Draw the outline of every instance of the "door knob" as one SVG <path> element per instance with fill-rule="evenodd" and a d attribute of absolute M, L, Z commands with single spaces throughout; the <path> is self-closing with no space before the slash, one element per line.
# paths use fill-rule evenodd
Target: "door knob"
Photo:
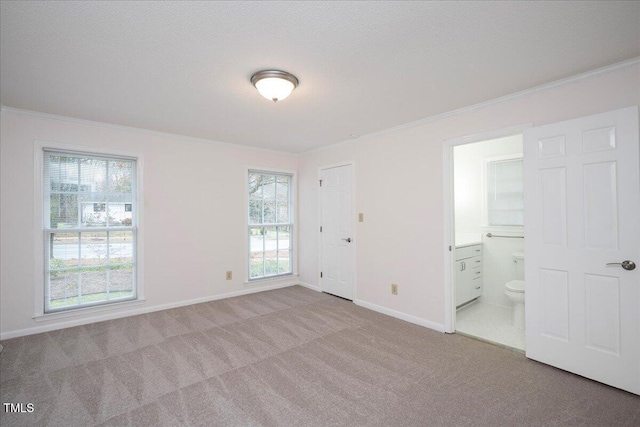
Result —
<path fill-rule="evenodd" d="M 636 266 L 635 262 L 629 260 L 625 260 L 620 263 L 608 263 L 606 264 L 607 266 L 612 265 L 620 265 L 623 269 L 628 270 L 633 270 L 637 267 Z"/>
<path fill-rule="evenodd" d="M 344 239 L 340 239 L 346 241 L 348 243 L 349 243 L 353 240 L 350 238 L 342 238 Z"/>

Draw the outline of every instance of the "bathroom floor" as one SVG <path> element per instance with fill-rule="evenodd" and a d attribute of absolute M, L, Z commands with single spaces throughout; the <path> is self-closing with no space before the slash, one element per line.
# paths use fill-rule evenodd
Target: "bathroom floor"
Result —
<path fill-rule="evenodd" d="M 512 308 L 485 303 L 481 301 L 477 301 L 458 310 L 456 314 L 456 331 L 464 334 L 473 336 L 520 350 L 525 350 L 525 331 L 515 328 L 512 324 Z"/>

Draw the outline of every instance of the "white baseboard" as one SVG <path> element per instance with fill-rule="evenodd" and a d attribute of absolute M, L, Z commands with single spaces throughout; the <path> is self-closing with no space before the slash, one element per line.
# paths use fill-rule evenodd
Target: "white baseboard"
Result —
<path fill-rule="evenodd" d="M 301 284 L 297 280 L 293 282 L 288 282 L 262 286 L 257 286 L 232 292 L 176 302 L 132 309 L 131 310 L 121 311 L 62 322 L 53 323 L 45 325 L 40 325 L 28 328 L 0 333 L 0 341 L 13 338 L 41 333 L 55 330 L 99 322 L 126 317 L 186 306 L 201 303 L 266 291 L 298 285 L 299 284 L 306 287 L 310 285 Z"/>
<path fill-rule="evenodd" d="M 353 302 L 358 305 L 371 310 L 415 324 L 421 326 L 441 332 L 445 333 L 445 329 L 444 325 L 431 321 L 394 310 L 368 302 L 356 299 Z"/>
<path fill-rule="evenodd" d="M 307 283 L 302 282 L 298 282 L 298 285 L 302 286 L 309 289 L 317 292 L 321 292 L 321 291 L 320 287 L 316 285 L 312 285 Z"/>
<path fill-rule="evenodd" d="M 71 327 L 148 313 L 228 298 L 298 285 L 317 292 L 321 292 L 321 287 L 298 281 L 283 283 L 247 288 L 237 291 L 188 300 L 110 313 L 84 318 L 38 326 L 0 333 L 0 341 L 13 338 L 41 333 Z M 415 324 L 444 333 L 444 325 L 364 301 L 356 299 L 354 303 L 365 308 Z"/>

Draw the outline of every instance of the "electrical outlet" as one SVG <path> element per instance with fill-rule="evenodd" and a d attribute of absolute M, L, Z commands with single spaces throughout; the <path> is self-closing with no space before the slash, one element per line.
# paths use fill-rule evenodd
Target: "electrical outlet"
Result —
<path fill-rule="evenodd" d="M 364 220 L 364 215 L 363 213 L 359 213 L 359 222 L 363 222 Z"/>
<path fill-rule="evenodd" d="M 227 271 L 226 274 L 226 280 L 232 280 L 232 271 Z"/>
<path fill-rule="evenodd" d="M 398 295 L 398 285 L 396 284 L 391 284 L 391 291 L 392 295 Z"/>

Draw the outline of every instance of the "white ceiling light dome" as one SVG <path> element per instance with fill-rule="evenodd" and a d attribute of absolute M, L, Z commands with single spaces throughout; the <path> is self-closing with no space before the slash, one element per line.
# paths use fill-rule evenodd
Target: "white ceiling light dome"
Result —
<path fill-rule="evenodd" d="M 265 70 L 255 73 L 251 78 L 251 82 L 262 96 L 274 102 L 287 98 L 297 86 L 299 82 L 297 78 L 293 75 L 284 71 L 276 70 Z"/>

